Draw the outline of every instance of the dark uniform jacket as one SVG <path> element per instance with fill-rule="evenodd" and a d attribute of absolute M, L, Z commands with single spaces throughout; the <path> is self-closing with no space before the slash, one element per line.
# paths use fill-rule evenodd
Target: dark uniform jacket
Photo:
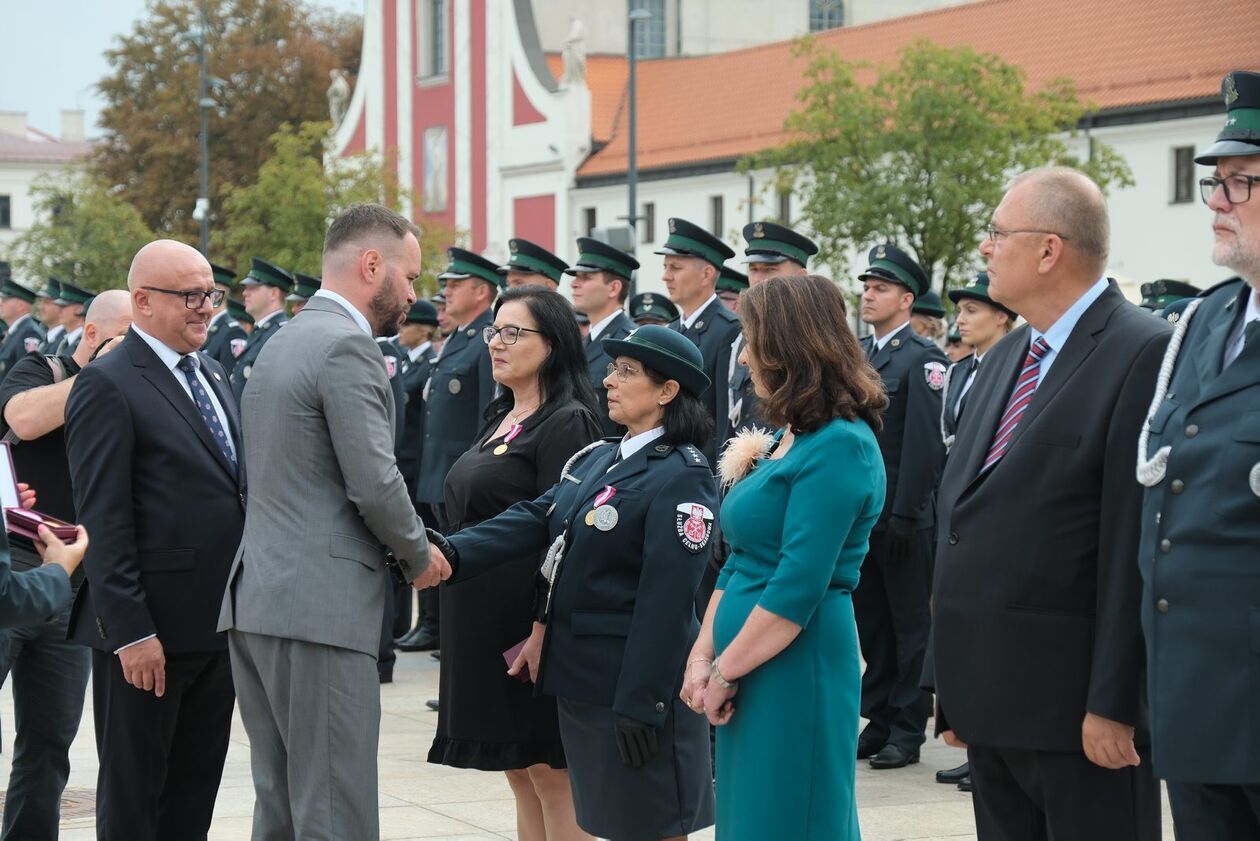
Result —
<path fill-rule="evenodd" d="M 220 317 L 215 318 L 209 327 L 208 338 L 201 350 L 218 362 L 230 376 L 237 358 L 237 347 L 242 353 L 249 336 L 239 323 L 225 313 Z M 238 341 L 236 345 L 232 344 L 234 340 Z"/>
<path fill-rule="evenodd" d="M 382 353 L 384 364 L 395 406 L 395 454 L 405 435 L 405 406 L 403 378 L 410 367 L 409 357 L 394 339 L 378 336 L 375 340 Z"/>
<path fill-rule="evenodd" d="M 288 320 L 283 311 L 278 311 L 261 326 L 256 325 L 254 329 L 248 336 L 244 350 L 237 359 L 230 373 L 230 379 L 233 393 L 238 406 L 249 376 L 263 346 Z"/>
<path fill-rule="evenodd" d="M 717 503 L 714 476 L 700 451 L 689 445 L 674 447 L 656 440 L 608 470 L 619 450 L 611 439 L 577 461 L 557 485 L 536 500 L 516 504 L 498 517 L 450 537 L 460 556 L 450 583 L 462 582 L 503 563 L 543 553 L 567 529 L 566 548 L 553 589 L 538 686 L 541 693 L 601 706 L 655 727 L 662 726 L 681 685 L 686 657 L 699 631 L 692 603 L 706 560 Z M 617 491 L 606 503 L 617 510 L 616 525 L 606 532 L 585 523 L 597 497 L 608 486 Z"/>
<path fill-rule="evenodd" d="M 0 345 L 0 379 L 21 359 L 29 353 L 37 351 L 45 338 L 45 330 L 31 316 L 27 315 L 20 318 L 12 324 Z"/>
<path fill-rule="evenodd" d="M 214 440 L 206 422 L 173 373 L 142 338 L 130 331 L 120 347 L 83 369 L 76 378 L 66 406 L 66 444 L 77 515 L 92 540 L 82 566 L 87 575 L 73 606 L 67 637 L 108 653 L 155 633 L 168 653 L 225 651 L 226 638 L 216 632 L 221 598 L 244 526 L 246 489 L 240 422 L 221 367 L 202 352 L 199 356 L 203 373 L 227 416 L 240 467 L 234 470 Z M 173 516 L 172 493 L 197 501 L 195 515 Z"/>
<path fill-rule="evenodd" d="M 944 461 L 944 450 L 939 431 L 941 396 L 948 359 L 934 343 L 916 334 L 908 323 L 871 357 L 871 362 L 882 378 L 889 400 L 883 415 L 883 428 L 877 437 L 884 460 L 887 479 L 885 506 L 875 530 L 885 529 L 891 516 L 913 521 L 915 528 L 927 528 L 934 524 L 934 493 Z M 867 337 L 868 346 L 875 340 Z"/>
<path fill-rule="evenodd" d="M 681 319 L 670 322 L 669 327 L 684 334 L 694 342 L 700 350 L 704 361 L 704 369 L 712 385 L 700 398 L 715 421 L 715 431 L 723 428 L 720 420 L 728 412 L 727 379 L 727 368 L 721 368 L 721 363 L 728 359 L 730 348 L 741 329 L 738 317 L 727 309 L 717 297 L 697 315 L 689 328 L 683 329 Z M 716 433 L 702 450 L 710 464 L 716 464 L 716 454 L 724 440 L 717 440 Z"/>
<path fill-rule="evenodd" d="M 1082 720 L 1087 712 L 1142 729 L 1145 716 L 1142 703 L 1143 655 L 1138 615 L 1140 588 L 1137 566 L 1141 488 L 1134 479 L 1135 443 L 1171 329 L 1168 323 L 1129 303 L 1113 285 L 1083 313 L 1026 407 L 1004 456 L 986 472 L 980 471 L 1029 350 L 1030 329 L 1024 325 L 990 349 L 969 395 L 967 414 L 940 479 L 930 662 L 935 670 L 924 681 L 937 690 L 937 730 L 953 729 L 963 741 L 980 746 L 1080 753 Z"/>
<path fill-rule="evenodd" d="M 968 380 L 977 367 L 976 357 L 974 353 L 952 364 L 948 369 L 944 394 L 941 418 L 941 428 L 942 436 L 947 442 L 946 447 L 950 446 L 957 432 L 958 424 L 971 392 L 962 394 Z"/>
<path fill-rule="evenodd" d="M 1143 580 L 1141 615 L 1148 661 L 1154 768 L 1159 778 L 1199 783 L 1260 785 L 1260 341 L 1252 341 L 1228 367 L 1222 368 L 1226 348 L 1245 311 L 1251 288 L 1236 278 L 1207 292 L 1191 318 L 1166 396 L 1151 421 L 1147 457 L 1170 446 L 1164 479 L 1144 492 L 1139 566 Z"/>
<path fill-rule="evenodd" d="M 444 498 L 444 483 L 451 466 L 467 450 L 484 421 L 483 414 L 495 392 L 490 355 L 481 334 L 484 327 L 493 323 L 492 309 L 488 309 L 472 322 L 448 337 L 439 358 L 432 366 L 425 402 L 425 417 L 421 455 L 421 471 L 417 488 L 417 501 L 430 504 L 441 504 Z"/>
<path fill-rule="evenodd" d="M 757 416 L 758 398 L 755 393 L 754 384 L 748 367 L 738 362 L 739 354 L 748 346 L 742 331 L 724 353 L 718 364 L 718 373 L 725 382 L 726 394 L 723 399 L 725 410 L 716 420 L 715 437 L 719 453 L 723 444 L 742 430 L 755 426 L 769 429 L 769 424 Z"/>
<path fill-rule="evenodd" d="M 39 353 L 54 354 L 61 343 L 66 334 L 65 328 L 61 325 L 57 325 L 52 328 L 48 329 L 38 348 Z"/>
<path fill-rule="evenodd" d="M 414 497 L 418 481 L 425 414 L 424 388 L 429 378 L 433 361 L 436 355 L 431 346 L 404 368 L 402 376 L 403 402 L 405 403 L 403 433 L 396 450 L 399 469 Z"/>
<path fill-rule="evenodd" d="M 607 375 L 607 365 L 614 360 L 605 351 L 602 345 L 603 339 L 623 339 L 637 327 L 623 312 L 618 312 L 614 318 L 600 333 L 594 341 L 584 340 L 585 352 L 596 397 L 599 421 L 604 435 L 611 436 L 622 434 L 623 428 L 611 421 L 608 414 L 607 391 L 602 384 Z"/>

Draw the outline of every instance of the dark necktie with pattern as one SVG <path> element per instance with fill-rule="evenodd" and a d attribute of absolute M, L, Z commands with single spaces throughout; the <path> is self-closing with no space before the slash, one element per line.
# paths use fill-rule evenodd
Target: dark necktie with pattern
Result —
<path fill-rule="evenodd" d="M 197 362 L 192 356 L 182 356 L 176 367 L 183 372 L 190 387 L 195 405 L 228 463 L 236 471 L 237 463 L 227 438 L 227 433 L 215 409 L 210 396 L 196 375 Z"/>
<path fill-rule="evenodd" d="M 1009 447 L 1023 413 L 1031 402 L 1039 381 L 1041 361 L 1051 348 L 1044 338 L 1038 338 L 1030 347 L 1018 380 L 1002 416 L 982 468 L 982 472 L 988 469 L 1001 459 Z"/>

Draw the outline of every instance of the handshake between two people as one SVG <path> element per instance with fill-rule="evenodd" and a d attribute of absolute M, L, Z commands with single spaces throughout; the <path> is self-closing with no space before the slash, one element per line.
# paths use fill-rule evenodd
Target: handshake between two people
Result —
<path fill-rule="evenodd" d="M 432 529 L 426 528 L 426 532 L 429 541 L 430 557 L 430 563 L 421 574 L 411 581 L 412 587 L 416 590 L 421 590 L 437 586 L 440 583 L 449 579 L 453 573 L 452 561 L 457 562 L 457 554 L 444 535 Z"/>

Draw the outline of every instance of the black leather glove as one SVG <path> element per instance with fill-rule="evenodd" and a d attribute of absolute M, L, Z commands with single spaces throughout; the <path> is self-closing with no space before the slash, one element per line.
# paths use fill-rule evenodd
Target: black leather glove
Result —
<path fill-rule="evenodd" d="M 887 543 L 887 556 L 890 561 L 904 561 L 910 557 L 913 547 L 915 532 L 914 521 L 908 518 L 896 516 L 892 516 L 888 523 L 886 539 Z"/>
<path fill-rule="evenodd" d="M 615 728 L 617 745 L 623 764 L 631 768 L 639 768 L 651 760 L 657 753 L 659 748 L 656 728 L 629 717 L 617 714 Z"/>
<path fill-rule="evenodd" d="M 458 567 L 459 554 L 457 550 L 444 535 L 431 528 L 426 527 L 425 531 L 429 542 L 438 548 L 448 561 L 451 567 L 453 577 Z"/>

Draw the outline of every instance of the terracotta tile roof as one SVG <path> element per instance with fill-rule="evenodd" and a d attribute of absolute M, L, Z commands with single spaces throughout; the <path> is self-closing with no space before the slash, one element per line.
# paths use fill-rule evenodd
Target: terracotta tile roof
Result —
<path fill-rule="evenodd" d="M 23 163 L 63 163 L 90 152 L 93 144 L 89 141 L 81 142 L 64 142 L 37 129 L 28 128 L 25 135 L 20 137 L 15 135 L 0 133 L 0 162 Z"/>
<path fill-rule="evenodd" d="M 854 60 L 892 62 L 900 47 L 925 36 L 942 45 L 969 45 L 1023 67 L 1033 90 L 1056 76 L 1074 79 L 1080 99 L 1103 109 L 1216 97 L 1223 73 L 1260 64 L 1256 35 L 1260 30 L 1260 3 L 1253 0 L 1011 0 L 986 1 L 820 34 L 819 41 Z M 710 56 L 651 60 L 639 63 L 639 169 L 646 170 L 734 158 L 783 142 L 783 121 L 796 106 L 805 61 L 792 55 L 791 42 L 776 43 Z M 625 59 L 602 57 L 598 71 L 588 62 L 588 83 L 592 91 L 596 141 L 611 130 L 611 140 L 580 167 L 578 177 L 621 174 L 627 166 L 627 142 L 624 127 Z M 603 65 L 620 62 L 620 72 Z"/>
<path fill-rule="evenodd" d="M 590 55 L 587 59 L 586 74 L 587 84 L 592 93 L 592 138 L 597 148 L 612 138 L 618 120 L 622 115 L 628 81 L 628 66 L 625 56 L 605 55 Z M 563 59 L 560 53 L 548 53 L 545 58 L 553 76 L 558 80 L 563 76 Z"/>

